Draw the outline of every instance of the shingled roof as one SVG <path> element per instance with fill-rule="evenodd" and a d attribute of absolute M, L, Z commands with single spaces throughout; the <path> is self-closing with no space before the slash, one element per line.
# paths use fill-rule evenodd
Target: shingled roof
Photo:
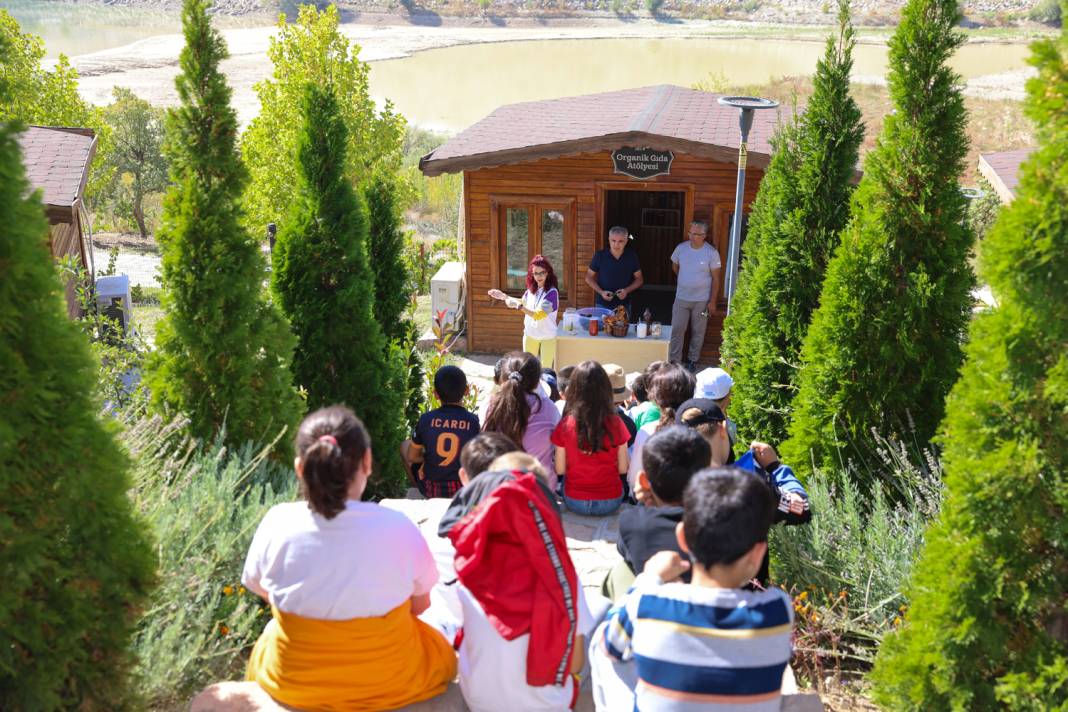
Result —
<path fill-rule="evenodd" d="M 1001 199 L 1003 203 L 1009 203 L 1014 199 L 1019 180 L 1019 167 L 1031 154 L 1035 149 L 1029 148 L 1015 150 L 981 154 L 979 160 L 979 171 L 991 184 Z"/>
<path fill-rule="evenodd" d="M 675 151 L 726 162 L 736 162 L 740 139 L 739 110 L 718 104 L 721 95 L 669 85 L 647 87 L 549 100 L 519 103 L 501 107 L 422 158 L 419 167 L 426 176 L 618 148 L 627 145 Z M 779 120 L 780 110 L 757 111 L 748 144 L 748 165 L 765 169 L 771 156 L 770 139 Z"/>
<path fill-rule="evenodd" d="M 50 218 L 69 217 L 75 202 L 81 198 L 88 176 L 89 166 L 95 153 L 96 141 L 94 131 L 87 129 L 29 126 L 19 137 L 27 178 L 33 188 L 42 190 L 42 199 Z"/>

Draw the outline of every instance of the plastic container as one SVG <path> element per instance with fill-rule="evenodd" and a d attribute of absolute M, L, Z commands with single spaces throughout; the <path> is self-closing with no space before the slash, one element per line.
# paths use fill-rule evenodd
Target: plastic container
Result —
<path fill-rule="evenodd" d="M 603 326 L 603 318 L 613 313 L 610 309 L 598 307 L 583 308 L 578 310 L 579 327 L 580 331 L 588 331 L 589 327 L 589 323 L 591 319 L 595 319 L 599 322 L 598 327 Z"/>

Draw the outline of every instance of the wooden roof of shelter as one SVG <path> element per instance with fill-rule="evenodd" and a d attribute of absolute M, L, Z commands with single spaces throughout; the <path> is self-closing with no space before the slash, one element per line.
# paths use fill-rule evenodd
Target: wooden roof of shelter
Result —
<path fill-rule="evenodd" d="M 721 95 L 670 85 L 660 85 L 640 88 L 541 101 L 504 105 L 420 159 L 420 170 L 428 176 L 631 146 L 676 151 L 724 162 L 736 162 L 740 140 L 739 109 L 718 104 Z M 756 111 L 747 147 L 749 167 L 767 168 L 771 154 L 770 140 L 779 120 L 780 111 L 791 111 L 781 109 Z"/>
<path fill-rule="evenodd" d="M 980 154 L 978 167 L 980 172 L 991 184 L 1001 199 L 1003 203 L 1009 203 L 1014 199 L 1019 180 L 1019 166 L 1035 151 L 1034 147 L 1008 151 Z"/>
<path fill-rule="evenodd" d="M 34 189 L 40 189 L 50 222 L 76 222 L 76 207 L 83 195 L 96 145 L 95 133 L 91 129 L 79 128 L 29 126 L 18 138 L 28 181 Z"/>

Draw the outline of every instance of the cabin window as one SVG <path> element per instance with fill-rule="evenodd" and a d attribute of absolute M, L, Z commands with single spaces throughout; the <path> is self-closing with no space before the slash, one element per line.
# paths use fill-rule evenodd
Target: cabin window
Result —
<path fill-rule="evenodd" d="M 501 200 L 497 203 L 499 222 L 497 232 L 500 243 L 501 288 L 507 292 L 520 293 L 526 289 L 527 265 L 535 255 L 542 254 L 551 262 L 558 281 L 558 288 L 562 298 L 567 298 L 570 276 L 574 270 L 573 221 L 572 199 L 556 200 L 544 202 L 510 201 Z"/>
<path fill-rule="evenodd" d="M 504 232 L 505 242 L 505 263 L 506 273 L 504 289 L 521 291 L 525 289 L 527 269 L 529 261 L 530 247 L 530 228 L 529 211 L 525 208 L 507 208 L 504 212 L 505 228 Z"/>

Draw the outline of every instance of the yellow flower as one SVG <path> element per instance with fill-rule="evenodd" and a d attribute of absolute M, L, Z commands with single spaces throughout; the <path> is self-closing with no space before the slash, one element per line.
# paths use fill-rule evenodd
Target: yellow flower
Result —
<path fill-rule="evenodd" d="M 841 599 L 846 597 L 847 593 L 845 590 L 840 591 L 840 592 L 838 597 Z"/>
<path fill-rule="evenodd" d="M 226 586 L 224 586 L 223 591 L 224 595 L 228 596 L 233 594 L 233 587 L 229 585 Z"/>
<path fill-rule="evenodd" d="M 807 599 L 808 595 L 808 591 L 803 591 L 798 595 L 798 599 L 803 601 L 803 600 Z"/>
<path fill-rule="evenodd" d="M 225 624 L 220 624 L 219 631 L 221 635 L 225 636 L 229 634 L 230 630 Z"/>
<path fill-rule="evenodd" d="M 242 586 L 241 585 L 238 589 L 238 594 L 242 596 L 246 594 L 246 589 Z"/>
<path fill-rule="evenodd" d="M 894 618 L 892 625 L 895 627 L 901 626 L 902 620 L 900 616 Z"/>

